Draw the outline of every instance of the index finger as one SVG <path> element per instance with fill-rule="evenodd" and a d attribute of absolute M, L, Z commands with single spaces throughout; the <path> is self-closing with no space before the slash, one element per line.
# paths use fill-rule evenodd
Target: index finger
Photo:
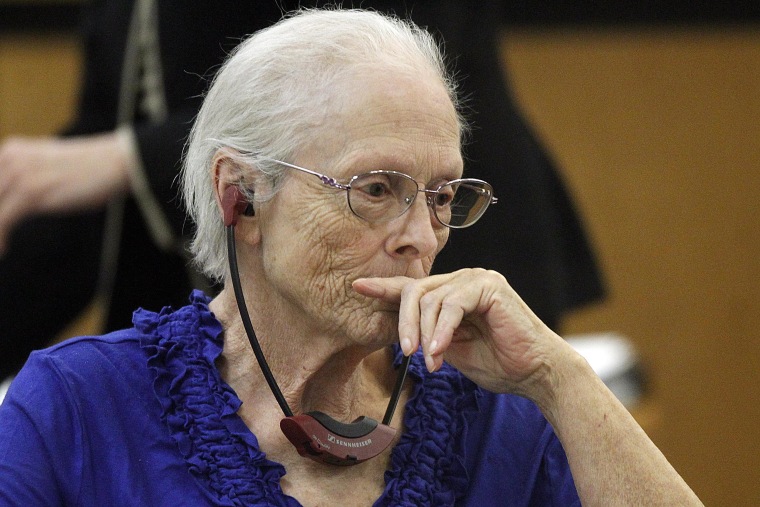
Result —
<path fill-rule="evenodd" d="M 420 346 L 420 319 L 419 294 L 415 296 L 410 296 L 409 288 L 416 280 L 408 277 L 399 276 L 386 278 L 366 278 L 354 280 L 353 287 L 359 294 L 399 305 L 399 320 L 398 324 L 399 342 L 404 354 L 408 356 L 415 352 Z M 414 293 L 423 292 L 425 291 L 414 291 Z"/>
<path fill-rule="evenodd" d="M 397 276 L 395 277 L 385 278 L 377 277 L 356 279 L 352 284 L 352 286 L 356 292 L 362 295 L 379 299 L 387 302 L 396 303 L 400 303 L 403 289 L 413 279 L 402 276 Z"/>

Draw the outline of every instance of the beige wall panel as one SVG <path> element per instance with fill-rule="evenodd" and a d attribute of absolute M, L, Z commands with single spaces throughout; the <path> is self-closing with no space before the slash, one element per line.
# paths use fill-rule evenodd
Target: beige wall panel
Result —
<path fill-rule="evenodd" d="M 77 38 L 70 35 L 25 35 L 1 34 L 0 39 L 0 139 L 12 134 L 42 135 L 58 131 L 69 119 L 74 109 L 80 76 L 81 60 Z"/>
<path fill-rule="evenodd" d="M 566 320 L 565 332 L 620 331 L 634 341 L 652 375 L 652 400 L 660 414 L 651 436 L 709 506 L 755 506 L 760 498 L 760 28 L 711 29 L 563 29 L 511 31 L 505 35 L 504 56 L 518 100 L 560 164 L 593 238 L 611 293 L 605 303 L 578 312 Z"/>

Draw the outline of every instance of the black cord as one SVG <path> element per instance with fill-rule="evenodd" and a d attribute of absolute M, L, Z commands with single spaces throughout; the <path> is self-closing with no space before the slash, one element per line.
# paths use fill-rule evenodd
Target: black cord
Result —
<path fill-rule="evenodd" d="M 244 327 L 258 363 L 265 378 L 272 392 L 286 417 L 293 417 L 292 412 L 272 374 L 256 336 L 247 310 L 241 285 L 237 262 L 235 240 L 234 225 L 226 226 L 227 232 L 227 242 L 230 271 L 237 304 Z M 383 419 L 382 424 L 389 425 L 398 403 L 412 355 L 405 357 L 397 375 L 396 382 Z"/>
<path fill-rule="evenodd" d="M 389 403 L 382 421 L 382 424 L 386 425 L 390 425 L 390 423 L 398 403 L 400 396 L 401 390 L 403 386 L 410 362 L 411 362 L 412 354 L 405 357 L 401 366 L 400 366 L 393 392 L 389 401 Z"/>
<path fill-rule="evenodd" d="M 272 392 L 286 417 L 291 417 L 293 414 L 278 385 L 269 367 L 254 331 L 247 310 L 241 285 L 236 255 L 234 225 L 227 226 L 227 240 L 228 254 L 231 276 L 234 290 L 239 311 L 244 327 L 258 363 L 265 378 Z"/>

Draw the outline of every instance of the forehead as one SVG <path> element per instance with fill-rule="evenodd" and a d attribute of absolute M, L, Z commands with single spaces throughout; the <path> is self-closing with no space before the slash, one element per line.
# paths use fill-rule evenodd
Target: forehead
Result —
<path fill-rule="evenodd" d="M 371 170 L 384 169 L 401 171 L 423 180 L 435 178 L 456 178 L 462 174 L 462 160 L 460 150 L 460 128 L 458 116 L 444 85 L 437 76 L 430 72 L 407 72 L 375 68 L 354 74 L 333 88 L 323 125 L 317 134 L 315 140 L 304 153 L 304 163 L 314 164 L 335 177 L 348 176 Z"/>

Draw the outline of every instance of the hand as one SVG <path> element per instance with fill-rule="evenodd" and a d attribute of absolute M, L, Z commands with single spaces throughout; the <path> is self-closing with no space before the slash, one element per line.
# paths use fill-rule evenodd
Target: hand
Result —
<path fill-rule="evenodd" d="M 493 392 L 511 392 L 535 399 L 545 389 L 549 365 L 558 359 L 558 354 L 573 354 L 572 349 L 564 341 L 541 322 L 509 285 L 504 277 L 496 272 L 479 269 L 465 269 L 452 273 L 419 279 L 403 277 L 357 279 L 352 286 L 359 294 L 399 305 L 399 338 L 404 354 L 409 355 L 422 346 L 427 367 L 432 372 L 440 367 L 444 359 L 480 386 Z"/>
<path fill-rule="evenodd" d="M 444 358 L 480 386 L 493 392 L 509 392 L 523 396 L 536 402 L 556 432 L 568 457 L 574 481 L 584 505 L 703 505 L 667 461 L 625 408 L 605 386 L 581 356 L 539 320 L 498 273 L 479 269 L 465 269 L 453 273 L 418 279 L 402 277 L 357 279 L 352 286 L 359 294 L 399 305 L 399 338 L 405 354 L 412 354 L 421 344 L 428 369 L 432 371 L 440 367 Z"/>
<path fill-rule="evenodd" d="M 64 213 L 100 207 L 113 197 L 127 191 L 129 187 L 128 162 L 129 150 L 115 133 L 68 139 L 44 138 L 10 138 L 0 145 L 0 256 L 4 251 L 8 237 L 15 226 L 25 217 L 36 214 L 60 212 Z"/>

